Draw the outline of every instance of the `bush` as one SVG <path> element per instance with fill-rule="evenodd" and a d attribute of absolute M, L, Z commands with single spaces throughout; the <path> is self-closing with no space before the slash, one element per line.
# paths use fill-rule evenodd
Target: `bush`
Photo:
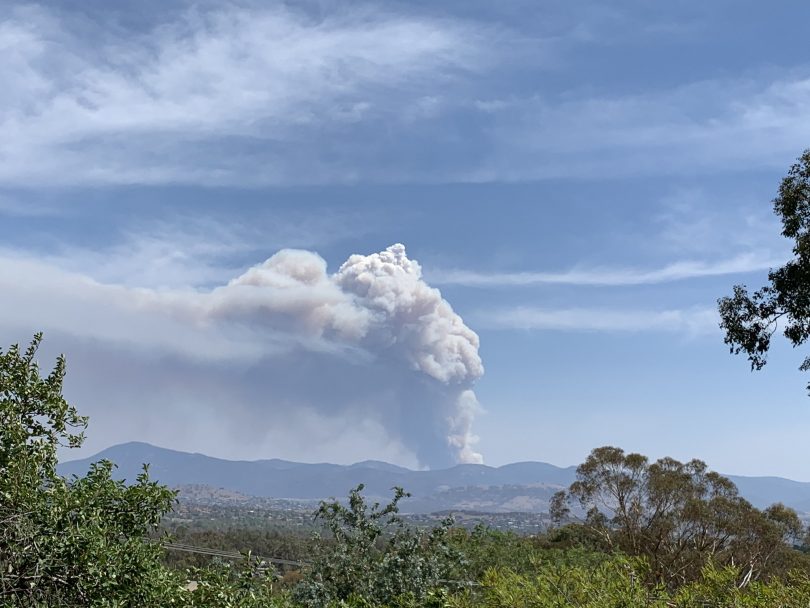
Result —
<path fill-rule="evenodd" d="M 58 447 L 80 447 L 87 422 L 61 395 L 66 362 L 60 356 L 52 373 L 42 378 L 35 357 L 42 336 L 37 335 L 24 353 L 16 345 L 0 355 L 0 603 L 5 606 L 25 605 L 140 606 L 177 604 L 182 596 L 181 579 L 161 565 L 162 548 L 146 538 L 155 530 L 162 516 L 171 509 L 175 493 L 149 480 L 146 469 L 131 487 L 111 478 L 112 464 L 104 461 L 93 466 L 87 476 L 66 481 L 56 473 Z"/>
<path fill-rule="evenodd" d="M 461 556 L 451 547 L 448 534 L 453 523 L 451 518 L 427 532 L 407 526 L 398 513 L 398 502 L 408 495 L 400 488 L 396 488 L 393 500 L 383 508 L 377 503 L 369 506 L 362 494 L 364 487 L 362 483 L 349 494 L 348 508 L 337 501 L 321 503 L 316 515 L 325 525 L 330 534 L 330 542 L 318 543 L 318 554 L 294 593 L 295 599 L 307 607 L 321 608 L 333 602 L 362 600 L 385 605 L 406 602 L 419 604 L 447 584 L 445 580 L 461 560 Z"/>

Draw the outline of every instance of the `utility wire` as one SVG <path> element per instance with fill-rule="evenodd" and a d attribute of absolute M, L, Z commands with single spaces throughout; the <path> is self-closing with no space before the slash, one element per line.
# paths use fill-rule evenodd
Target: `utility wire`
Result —
<path fill-rule="evenodd" d="M 166 549 L 225 558 L 230 559 L 243 559 L 245 554 L 237 552 L 231 552 L 214 549 L 206 547 L 202 547 L 181 543 L 165 542 L 161 544 Z M 296 561 L 279 558 L 269 557 L 254 555 L 257 560 L 272 563 L 302 567 L 308 564 L 306 562 Z"/>

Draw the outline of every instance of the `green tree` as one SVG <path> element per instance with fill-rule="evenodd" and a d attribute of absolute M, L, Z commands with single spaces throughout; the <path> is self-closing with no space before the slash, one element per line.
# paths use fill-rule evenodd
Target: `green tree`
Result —
<path fill-rule="evenodd" d="M 278 593 L 274 588 L 274 579 L 262 571 L 262 564 L 248 554 L 240 563 L 213 563 L 204 568 L 193 569 L 189 573 L 195 583 L 192 590 L 184 598 L 184 608 L 291 608 L 287 595 Z"/>
<path fill-rule="evenodd" d="M 802 525 L 795 511 L 777 504 L 761 512 L 739 495 L 736 486 L 728 479 L 707 469 L 706 464 L 698 460 L 683 463 L 671 458 L 663 458 L 651 464 L 645 456 L 612 447 L 596 448 L 577 469 L 577 479 L 566 492 L 558 494 L 555 500 L 557 507 L 565 500 L 575 500 L 585 514 L 585 526 L 601 538 L 610 549 L 647 559 L 653 580 L 675 586 L 696 579 L 708 562 L 744 564 L 749 570 L 748 579 L 757 579 L 772 572 L 771 565 L 783 552 L 792 551 L 787 543 L 801 535 Z"/>
<path fill-rule="evenodd" d="M 103 461 L 94 465 L 85 477 L 65 480 L 56 473 L 57 451 L 59 447 L 79 448 L 87 422 L 62 396 L 65 361 L 60 355 L 52 372 L 43 378 L 35 357 L 42 337 L 37 335 L 24 353 L 17 345 L 0 352 L 0 604 L 5 606 L 58 605 L 85 606 L 145 606 L 170 605 L 181 601 L 180 579 L 161 565 L 162 548 L 146 537 L 156 529 L 162 515 L 171 509 L 175 493 L 149 480 L 146 470 L 130 486 L 111 478 L 113 463 Z"/>
<path fill-rule="evenodd" d="M 378 503 L 368 504 L 362 493 L 364 486 L 360 484 L 349 493 L 348 507 L 337 501 L 321 502 L 315 517 L 322 521 L 331 536 L 328 540 L 317 544 L 318 552 L 304 579 L 295 590 L 294 597 L 304 605 L 316 608 L 327 606 L 332 602 L 356 599 L 388 605 L 406 598 L 420 603 L 432 592 L 442 587 L 442 582 L 459 564 L 461 557 L 453 548 L 449 538 L 453 518 L 445 519 L 442 524 L 426 531 L 409 526 L 398 514 L 400 501 L 409 495 L 401 488 L 394 488 L 394 498 L 384 507 Z"/>
<path fill-rule="evenodd" d="M 810 336 L 810 148 L 799 158 L 782 181 L 777 196 L 773 201 L 774 212 L 781 220 L 783 236 L 793 241 L 793 258 L 781 267 L 770 271 L 767 284 L 750 294 L 745 284 L 734 286 L 732 295 L 717 300 L 725 342 L 733 354 L 746 354 L 753 370 L 760 370 L 766 363 L 772 337 L 781 328 L 783 336 L 795 347 L 804 344 Z M 802 371 L 810 370 L 810 357 L 806 357 L 800 367 Z"/>

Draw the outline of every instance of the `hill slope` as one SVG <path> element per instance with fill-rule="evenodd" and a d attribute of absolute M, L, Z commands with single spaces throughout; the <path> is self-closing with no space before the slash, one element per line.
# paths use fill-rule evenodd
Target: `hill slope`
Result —
<path fill-rule="evenodd" d="M 118 465 L 116 477 L 133 481 L 141 470 L 143 463 L 149 463 L 151 477 L 173 487 L 184 485 L 204 485 L 252 496 L 297 499 L 320 499 L 345 496 L 352 487 L 364 482 L 368 495 L 388 498 L 392 486 L 402 486 L 414 496 L 402 506 L 410 512 L 428 512 L 448 509 L 496 512 L 514 511 L 545 512 L 552 493 L 574 481 L 575 467 L 563 468 L 540 462 L 523 462 L 497 467 L 482 465 L 458 465 L 446 470 L 416 471 L 377 461 L 365 461 L 351 465 L 309 464 L 281 460 L 233 461 L 157 447 L 146 443 L 132 442 L 111 447 L 90 458 L 60 463 L 59 470 L 62 475 L 83 475 L 91 463 L 103 459 L 109 459 Z M 810 512 L 810 484 L 773 477 L 731 477 L 743 495 L 760 508 L 780 501 L 803 513 Z"/>

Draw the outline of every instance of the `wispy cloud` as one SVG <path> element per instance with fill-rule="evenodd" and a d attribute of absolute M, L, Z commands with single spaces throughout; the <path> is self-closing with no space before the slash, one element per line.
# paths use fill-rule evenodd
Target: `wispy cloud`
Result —
<path fill-rule="evenodd" d="M 806 65 L 804 71 L 691 82 L 639 94 L 604 94 L 572 97 L 561 101 L 542 94 L 487 99 L 476 102 L 477 108 L 487 114 L 492 139 L 488 158 L 475 170 L 463 175 L 464 179 L 482 182 L 496 180 L 512 181 L 582 176 L 608 178 L 647 175 L 677 175 L 739 170 L 752 167 L 782 169 L 804 149 L 810 139 L 810 79 Z"/>
<path fill-rule="evenodd" d="M 124 227 L 110 226 L 106 233 L 111 243 L 87 242 L 85 236 L 67 233 L 41 241 L 36 239 L 0 246 L 0 260 L 11 259 L 27 263 L 35 263 L 82 275 L 100 283 L 152 289 L 209 289 L 226 282 L 258 259 L 267 257 L 277 250 L 288 248 L 310 249 L 321 248 L 350 237 L 355 238 L 375 229 L 380 219 L 373 211 L 358 212 L 352 209 L 338 211 L 319 209 L 317 215 L 295 209 L 286 209 L 282 212 L 271 208 L 250 213 L 250 221 L 226 213 L 211 211 L 204 214 L 168 213 L 161 219 L 128 220 Z M 0 216 L 5 212 L 0 198 Z"/>
<path fill-rule="evenodd" d="M 663 332 L 682 332 L 692 336 L 710 333 L 717 331 L 718 319 L 716 310 L 707 308 L 700 308 L 661 310 L 626 310 L 574 308 L 558 309 L 549 309 L 529 307 L 516 307 L 489 311 L 479 311 L 467 316 L 477 328 L 500 329 L 565 331 L 632 332 L 652 331 Z"/>
<path fill-rule="evenodd" d="M 64 214 L 64 208 L 51 204 L 47 204 L 25 200 L 21 200 L 12 196 L 0 194 L 0 216 L 17 217 L 50 217 Z"/>
<path fill-rule="evenodd" d="M 810 141 L 810 79 L 806 66 L 763 74 L 733 74 L 724 80 L 708 79 L 643 88 L 644 93 L 582 87 L 588 69 L 556 88 L 541 78 L 548 70 L 566 68 L 567 54 L 586 56 L 614 27 L 616 16 L 604 13 L 603 25 L 583 36 L 582 10 L 569 11 L 564 31 L 547 32 L 537 19 L 531 34 L 466 13 L 463 19 L 405 6 L 383 12 L 353 3 L 329 3 L 317 17 L 280 2 L 256 4 L 228 3 L 160 14 L 149 31 L 131 31 L 106 25 L 103 11 L 92 20 L 51 7 L 10 6 L 0 27 L 0 48 L 7 49 L 0 72 L 4 87 L 0 107 L 0 185 L 152 184 L 273 185 L 372 182 L 450 182 L 522 181 L 556 177 L 605 177 L 737 171 L 752 167 L 782 168 Z M 643 33 L 643 26 L 621 29 Z"/>
<path fill-rule="evenodd" d="M 780 222 L 768 204 L 763 204 L 762 195 L 735 188 L 732 184 L 724 184 L 724 189 L 720 191 L 693 186 L 677 188 L 658 200 L 661 210 L 653 219 L 653 224 L 659 228 L 654 237 L 657 248 L 669 254 L 690 255 L 704 257 L 719 257 L 733 251 L 764 252 L 781 252 L 775 258 L 782 256 L 786 259 L 790 254 L 790 245 L 781 235 Z"/>
<path fill-rule="evenodd" d="M 259 8 L 227 4 L 215 10 L 192 9 L 179 20 L 163 24 L 146 33 L 125 32 L 89 22 L 81 24 L 44 8 L 20 7 L 10 9 L 0 29 L 0 48 L 10 49 L 0 69 L 5 91 L 0 109 L 0 129 L 4 134 L 0 147 L 0 181 L 18 183 L 45 176 L 53 183 L 194 181 L 204 183 L 237 182 L 252 174 L 251 183 L 280 182 L 282 169 L 272 159 L 294 152 L 278 144 L 294 140 L 290 132 L 333 130 L 380 114 L 394 116 L 413 101 L 424 98 L 431 85 L 487 62 L 476 44 L 481 35 L 474 27 L 457 22 L 346 8 L 318 20 L 276 2 Z M 226 149 L 238 150 L 233 159 L 221 152 Z"/>
<path fill-rule="evenodd" d="M 431 282 L 438 284 L 474 287 L 516 287 L 549 284 L 591 286 L 627 286 L 649 284 L 657 284 L 682 280 L 745 273 L 766 270 L 784 263 L 785 259 L 767 254 L 746 253 L 724 260 L 711 262 L 701 261 L 680 261 L 658 268 L 649 270 L 634 268 L 576 268 L 561 272 L 502 272 L 486 273 L 464 270 L 436 270 L 429 273 Z"/>

